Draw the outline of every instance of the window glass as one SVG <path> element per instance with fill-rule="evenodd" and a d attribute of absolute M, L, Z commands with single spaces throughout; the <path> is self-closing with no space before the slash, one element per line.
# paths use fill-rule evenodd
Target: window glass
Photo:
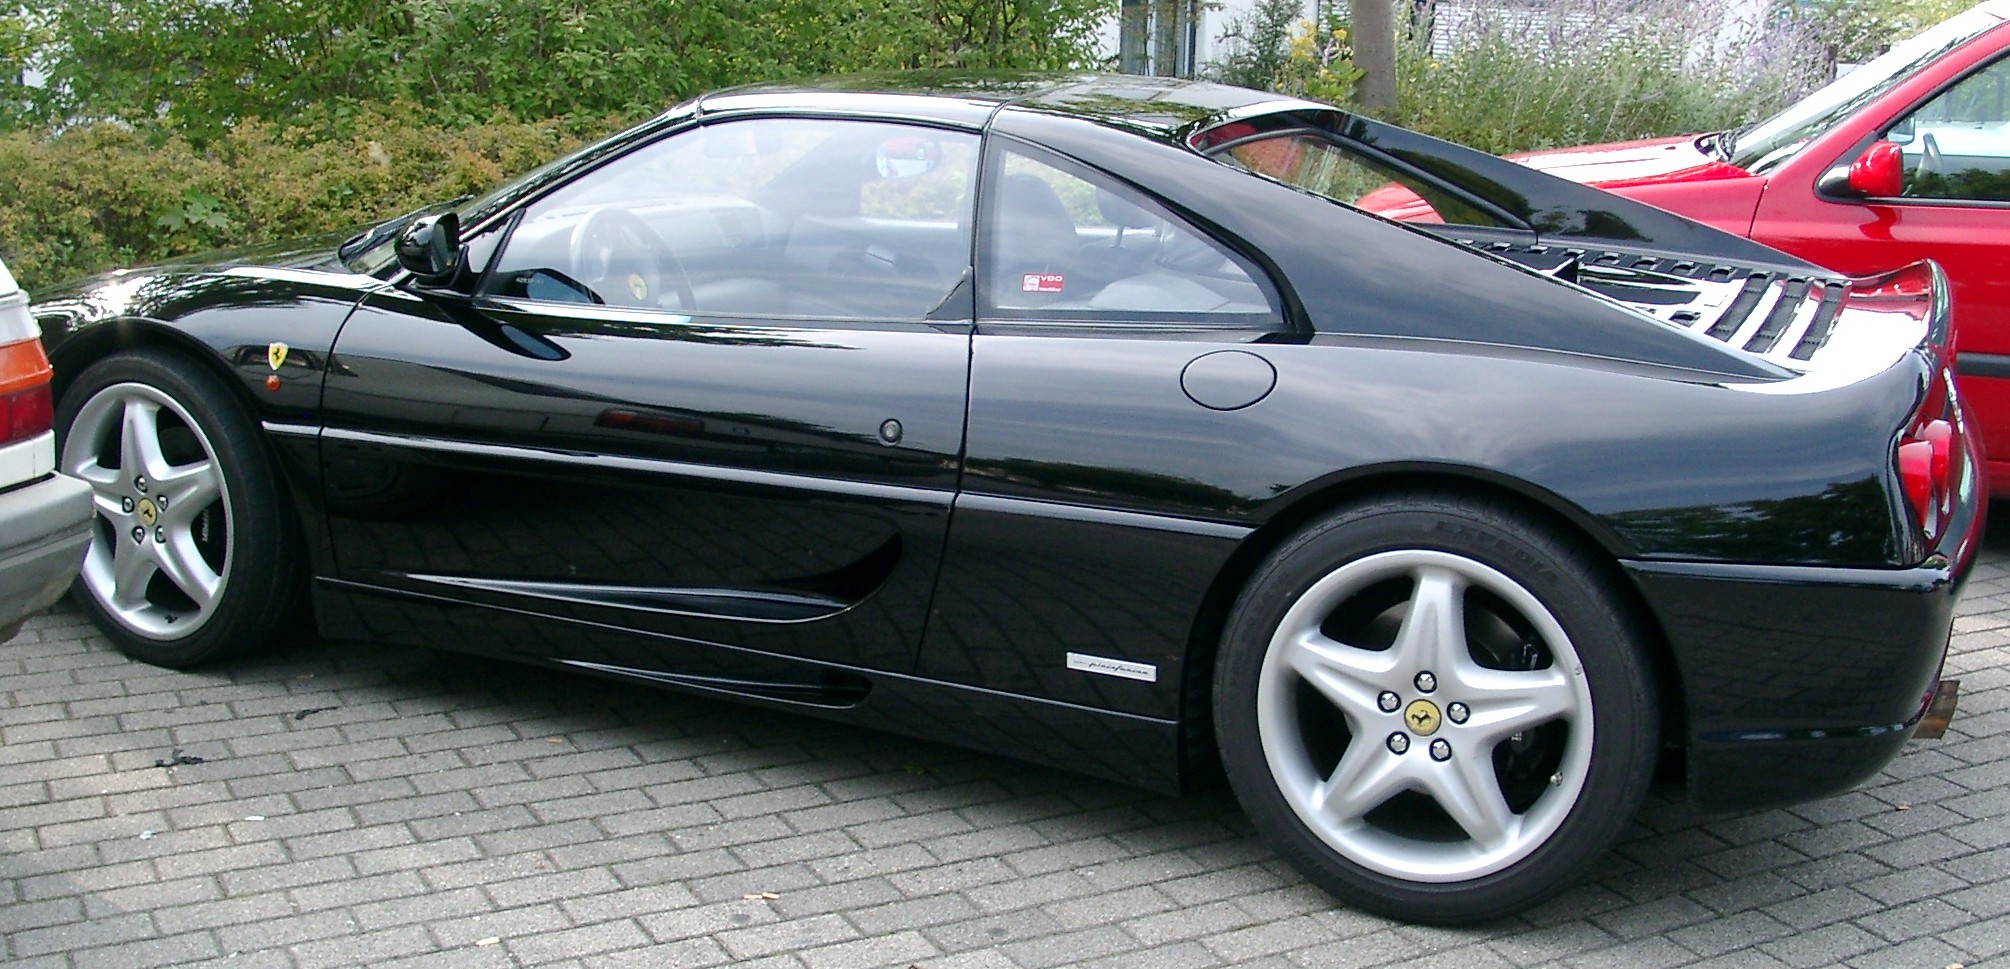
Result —
<path fill-rule="evenodd" d="M 528 207 L 505 245 L 487 285 L 488 293 L 547 301 L 596 303 L 675 312 L 824 319 L 920 320 L 944 300 L 968 266 L 970 212 L 978 138 L 971 134 L 885 123 L 802 119 L 755 119 L 710 125 L 668 137 L 593 170 Z"/>
<path fill-rule="evenodd" d="M 1114 181 L 1068 164 L 1009 148 L 990 182 L 984 299 L 989 308 L 1009 315 L 1094 320 L 1156 320 L 1200 318 L 1223 321 L 1277 323 L 1276 302 L 1254 266 L 1148 198 Z"/>
<path fill-rule="evenodd" d="M 1903 194 L 1910 197 L 1994 201 L 2010 201 L 2010 60 L 2005 58 L 1969 76 L 1905 117 L 1885 135 L 1900 145 L 1905 173 Z"/>
<path fill-rule="evenodd" d="M 1731 164 L 1761 175 L 1785 163 L 1813 140 L 1847 117 L 1883 95 L 1928 64 L 2003 21 L 1992 12 L 1977 6 L 1893 46 L 1888 52 L 1850 71 L 1771 118 L 1749 128 L 1734 132 L 1721 150 Z"/>
<path fill-rule="evenodd" d="M 1311 132 L 1289 132 L 1266 138 L 1241 142 L 1212 157 L 1344 204 L 1400 221 L 1500 227 L 1505 224 L 1471 202 L 1392 167 L 1345 148 L 1331 139 Z"/>

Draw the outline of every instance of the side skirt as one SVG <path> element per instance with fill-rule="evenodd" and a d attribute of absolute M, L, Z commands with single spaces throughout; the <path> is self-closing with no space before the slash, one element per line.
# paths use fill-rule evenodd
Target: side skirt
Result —
<path fill-rule="evenodd" d="M 323 637 L 392 642 L 484 655 L 648 684 L 897 733 L 1061 768 L 1169 794 L 1181 792 L 1178 722 L 974 687 L 643 632 L 323 578 L 314 583 L 314 606 Z M 644 654 L 678 657 L 680 669 L 647 669 L 597 658 Z"/>

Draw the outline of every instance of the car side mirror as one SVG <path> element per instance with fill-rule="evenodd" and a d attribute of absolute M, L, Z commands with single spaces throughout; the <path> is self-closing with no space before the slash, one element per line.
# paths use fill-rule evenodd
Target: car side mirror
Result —
<path fill-rule="evenodd" d="M 1904 171 L 1900 146 L 1892 141 L 1878 140 L 1846 166 L 1837 166 L 1823 176 L 1818 187 L 1825 194 L 1870 198 L 1898 197 L 1902 192 Z"/>
<path fill-rule="evenodd" d="M 418 219 L 400 231 L 395 244 L 395 252 L 399 265 L 423 284 L 438 285 L 448 282 L 459 270 L 463 255 L 459 237 L 459 219 L 455 212 L 448 212 Z"/>

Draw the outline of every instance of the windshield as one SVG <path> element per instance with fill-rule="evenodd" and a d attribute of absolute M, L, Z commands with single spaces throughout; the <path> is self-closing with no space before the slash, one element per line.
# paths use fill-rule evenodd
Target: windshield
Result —
<path fill-rule="evenodd" d="M 1981 33 L 2004 22 L 1994 11 L 1999 5 L 1991 4 L 1969 10 L 1898 44 L 1884 54 L 1842 76 L 1773 117 L 1737 135 L 1729 157 L 1731 163 L 1758 175 L 1776 168 L 1840 120 L 1889 91 L 1926 64 L 1963 45 Z"/>

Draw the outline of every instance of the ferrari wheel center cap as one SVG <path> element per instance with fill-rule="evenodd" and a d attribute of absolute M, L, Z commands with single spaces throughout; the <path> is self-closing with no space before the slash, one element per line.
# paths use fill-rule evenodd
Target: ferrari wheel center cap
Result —
<path fill-rule="evenodd" d="M 158 508 L 151 499 L 143 498 L 137 503 L 136 510 L 137 517 L 143 525 L 150 527 L 157 523 L 159 516 Z"/>
<path fill-rule="evenodd" d="M 1441 714 L 1439 708 L 1430 700 L 1418 699 L 1411 702 L 1405 709 L 1403 715 L 1406 726 L 1413 732 L 1420 735 L 1428 736 L 1436 732 L 1441 724 Z"/>

